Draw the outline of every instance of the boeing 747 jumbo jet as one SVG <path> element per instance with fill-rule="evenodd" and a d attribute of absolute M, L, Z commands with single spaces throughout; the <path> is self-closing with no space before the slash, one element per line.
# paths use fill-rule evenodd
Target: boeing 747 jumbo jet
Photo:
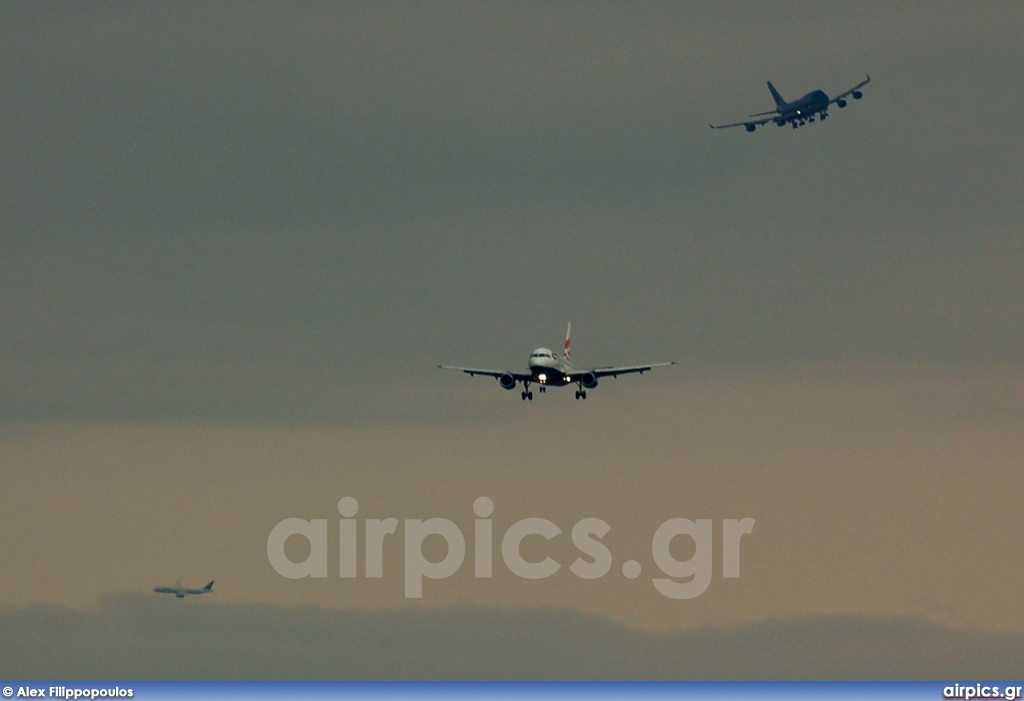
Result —
<path fill-rule="evenodd" d="M 828 116 L 828 107 L 833 104 L 843 109 L 847 104 L 846 97 L 851 96 L 856 100 L 861 99 L 863 95 L 860 89 L 871 81 L 868 75 L 865 80 L 832 99 L 823 90 L 815 90 L 792 102 L 785 101 L 769 80 L 767 84 L 776 105 L 776 109 L 768 112 L 756 113 L 752 117 L 763 117 L 762 119 L 752 120 L 720 125 L 709 125 L 715 130 L 743 125 L 748 132 L 754 132 L 757 126 L 772 122 L 783 128 L 788 122 L 794 129 L 809 122 L 814 122 L 817 114 L 823 122 Z"/>
<path fill-rule="evenodd" d="M 530 389 L 531 382 L 537 384 L 542 394 L 549 385 L 559 387 L 575 383 L 577 387 L 575 395 L 577 400 L 587 398 L 587 390 L 597 387 L 599 378 L 636 373 L 641 374 L 655 367 L 673 365 L 675 362 L 663 362 L 644 365 L 579 369 L 572 364 L 570 359 L 571 321 L 567 331 L 562 359 L 548 348 L 538 348 L 531 353 L 528 363 L 530 372 L 517 372 L 481 369 L 440 365 L 440 369 L 457 370 L 472 375 L 482 375 L 496 378 L 503 389 L 512 390 L 521 382 L 523 386 L 521 400 L 533 400 L 533 393 Z"/>
<path fill-rule="evenodd" d="M 173 587 L 156 587 L 153 591 L 157 593 L 167 593 L 174 594 L 177 598 L 182 599 L 189 595 L 200 595 L 212 592 L 213 590 L 214 581 L 209 582 L 203 589 L 189 588 L 181 587 L 181 582 L 179 579 Z"/>

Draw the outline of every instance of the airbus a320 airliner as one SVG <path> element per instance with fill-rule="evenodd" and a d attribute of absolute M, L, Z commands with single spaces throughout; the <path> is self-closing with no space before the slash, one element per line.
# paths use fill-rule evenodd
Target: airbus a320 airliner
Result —
<path fill-rule="evenodd" d="M 709 125 L 715 130 L 743 125 L 748 132 L 754 132 L 757 126 L 773 121 L 777 126 L 782 127 L 789 123 L 794 129 L 809 122 L 814 122 L 817 115 L 823 121 L 828 118 L 828 107 L 833 104 L 843 109 L 847 104 L 846 98 L 851 96 L 856 100 L 861 99 L 863 95 L 860 89 L 871 81 L 869 76 L 864 80 L 832 99 L 823 90 L 815 90 L 792 102 L 785 101 L 769 80 L 767 84 L 776 105 L 776 109 L 768 112 L 757 113 L 750 116 L 765 118 L 719 125 Z"/>
<path fill-rule="evenodd" d="M 210 593 L 213 591 L 214 580 L 210 582 L 202 589 L 182 587 L 179 579 L 173 587 L 157 587 L 152 590 L 157 593 L 168 593 L 173 594 L 180 599 L 190 595 L 200 595 Z"/>
<path fill-rule="evenodd" d="M 676 364 L 672 362 L 663 362 L 641 365 L 584 369 L 576 368 L 570 361 L 571 321 L 567 331 L 562 359 L 548 348 L 538 348 L 531 353 L 528 362 L 529 372 L 504 371 L 440 365 L 440 369 L 459 370 L 472 376 L 479 375 L 495 377 L 503 389 L 514 390 L 518 383 L 522 383 L 521 400 L 533 400 L 533 393 L 530 389 L 530 384 L 537 384 L 542 394 L 549 385 L 559 387 L 573 384 L 577 386 L 575 396 L 577 400 L 588 398 L 586 390 L 597 387 L 599 378 L 630 374 L 642 374 L 656 367 L 666 366 Z"/>

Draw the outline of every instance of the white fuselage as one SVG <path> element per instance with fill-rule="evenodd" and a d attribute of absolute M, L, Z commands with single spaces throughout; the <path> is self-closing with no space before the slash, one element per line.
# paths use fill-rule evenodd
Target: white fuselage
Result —
<path fill-rule="evenodd" d="M 157 587 L 152 590 L 157 593 L 166 593 L 173 594 L 179 599 L 188 596 L 192 596 L 206 594 L 212 592 L 213 582 L 211 581 L 205 588 L 196 588 L 182 587 L 179 580 L 174 587 Z"/>
<path fill-rule="evenodd" d="M 554 352 L 547 348 L 542 347 L 533 351 L 529 358 L 528 365 L 534 381 L 543 386 L 548 385 L 563 386 L 573 381 L 566 377 L 576 369 L 572 364 L 556 356 Z"/>

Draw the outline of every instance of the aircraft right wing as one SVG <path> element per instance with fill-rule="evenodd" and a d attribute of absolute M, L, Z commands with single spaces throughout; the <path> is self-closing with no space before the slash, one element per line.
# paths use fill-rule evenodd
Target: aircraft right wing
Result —
<path fill-rule="evenodd" d="M 867 75 L 865 80 L 844 92 L 834 97 L 830 100 L 830 104 L 833 104 L 846 97 L 856 92 L 865 85 L 869 83 L 871 79 L 869 75 Z"/>
<path fill-rule="evenodd" d="M 439 365 L 439 369 L 443 369 L 460 371 L 470 375 L 470 376 L 479 375 L 487 376 L 497 378 L 507 375 L 512 376 L 517 382 L 532 381 L 532 375 L 528 373 L 471 368 L 455 366 Z"/>

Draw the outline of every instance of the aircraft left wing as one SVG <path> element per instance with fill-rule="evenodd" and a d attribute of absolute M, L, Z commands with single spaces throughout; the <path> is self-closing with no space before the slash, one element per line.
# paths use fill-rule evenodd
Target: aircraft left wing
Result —
<path fill-rule="evenodd" d="M 610 376 L 615 377 L 626 374 L 642 374 L 656 367 L 660 367 L 674 365 L 674 361 L 670 362 L 662 362 L 645 365 L 595 368 L 586 372 L 590 372 L 597 378 Z M 573 373 L 574 375 L 580 373 Z"/>
<path fill-rule="evenodd" d="M 776 112 L 772 112 L 773 117 L 767 117 L 756 120 L 751 120 L 719 125 L 709 124 L 710 127 L 714 129 L 721 129 L 739 126 L 744 126 L 748 128 L 762 125 L 774 120 L 778 116 Z"/>
<path fill-rule="evenodd" d="M 833 104 L 842 99 L 852 94 L 870 82 L 870 77 L 868 74 L 865 80 L 861 82 L 844 92 L 830 99 L 829 103 Z"/>

